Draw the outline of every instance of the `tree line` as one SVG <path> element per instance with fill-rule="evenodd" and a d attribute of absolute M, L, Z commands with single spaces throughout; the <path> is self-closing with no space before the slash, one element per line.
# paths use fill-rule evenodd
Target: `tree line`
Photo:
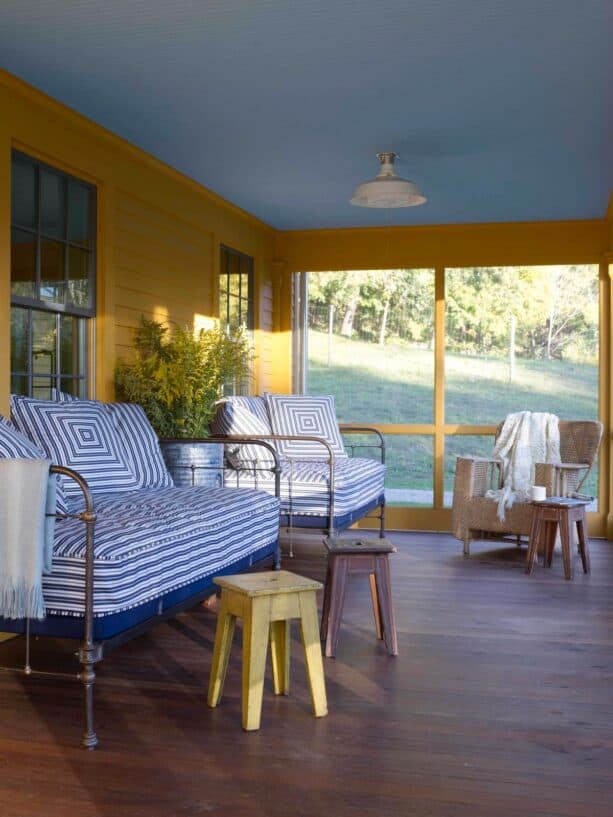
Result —
<path fill-rule="evenodd" d="M 468 354 L 501 356 L 508 354 L 510 342 L 518 357 L 573 360 L 583 362 L 596 362 L 598 342 L 598 275 L 596 267 L 588 265 L 559 265 L 543 267 L 480 267 L 445 270 L 446 348 L 453 352 Z M 388 269 L 309 273 L 309 327 L 383 345 L 391 340 L 431 346 L 433 342 L 434 310 L 434 271 L 425 269 Z"/>

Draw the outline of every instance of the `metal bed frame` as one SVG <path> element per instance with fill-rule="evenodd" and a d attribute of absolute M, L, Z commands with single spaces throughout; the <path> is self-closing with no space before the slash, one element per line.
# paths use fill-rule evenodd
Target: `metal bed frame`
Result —
<path fill-rule="evenodd" d="M 81 746 L 92 751 L 99 743 L 94 722 L 94 704 L 95 664 L 102 660 L 105 653 L 146 631 L 149 627 L 192 607 L 215 591 L 215 586 L 211 585 L 167 609 L 158 609 L 157 615 L 148 618 L 108 638 L 94 640 L 94 595 L 95 523 L 97 518 L 93 499 L 87 482 L 79 473 L 67 467 L 51 465 L 50 473 L 64 476 L 74 480 L 78 485 L 83 495 L 85 507 L 83 511 L 75 514 L 54 514 L 57 519 L 74 518 L 81 520 L 85 526 L 85 598 L 82 636 L 76 653 L 81 669 L 76 673 L 44 671 L 33 669 L 30 663 L 31 651 L 30 619 L 25 619 L 25 655 L 23 667 L 0 666 L 0 671 L 13 672 L 27 676 L 34 675 L 73 679 L 81 682 L 84 690 L 84 715 L 85 727 L 81 739 Z M 280 466 L 274 447 L 265 441 L 248 438 L 249 442 L 262 445 L 272 453 L 274 465 L 264 469 L 275 474 L 275 496 L 280 497 Z M 277 539 L 274 568 L 280 569 L 280 547 Z M 197 440 L 204 443 L 219 443 L 224 441 L 219 438 L 211 437 Z M 198 467 L 188 466 L 194 470 Z M 50 637 L 57 637 L 50 633 Z"/>
<path fill-rule="evenodd" d="M 321 437 L 302 435 L 285 435 L 272 434 L 251 436 L 235 435 L 224 437 L 216 437 L 218 441 L 238 443 L 243 443 L 255 440 L 272 442 L 297 440 L 317 443 L 325 450 L 325 456 L 320 460 L 328 465 L 328 491 L 326 521 L 323 525 L 312 524 L 307 527 L 292 524 L 296 515 L 292 506 L 292 468 L 294 460 L 286 458 L 290 464 L 289 483 L 289 512 L 282 511 L 281 516 L 288 515 L 289 525 L 283 525 L 289 536 L 289 556 L 293 557 L 293 542 L 292 535 L 295 530 L 322 530 L 325 536 L 335 536 L 339 529 L 335 528 L 334 511 L 335 469 L 335 458 L 331 445 Z M 373 449 L 378 451 L 381 464 L 385 464 L 385 441 L 383 435 L 375 428 L 368 426 L 359 426 L 339 424 L 340 434 L 369 434 L 377 438 L 375 443 L 347 443 L 352 457 L 357 449 Z M 240 487 L 240 472 L 248 472 L 254 479 L 254 484 L 257 489 L 258 472 L 266 469 L 258 466 L 257 462 L 244 460 L 229 461 L 230 469 L 236 472 L 236 487 Z M 375 518 L 379 520 L 379 538 L 385 538 L 385 498 L 384 493 L 360 518 Z M 377 514 L 369 517 L 369 511 L 379 509 Z M 350 524 L 358 520 L 351 519 Z"/>

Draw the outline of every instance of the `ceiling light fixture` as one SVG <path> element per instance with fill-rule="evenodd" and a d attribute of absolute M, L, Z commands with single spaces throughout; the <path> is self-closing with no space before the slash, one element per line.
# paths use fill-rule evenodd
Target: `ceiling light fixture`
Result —
<path fill-rule="evenodd" d="M 427 200 L 414 182 L 403 179 L 397 175 L 394 169 L 394 162 L 398 155 L 393 152 L 385 152 L 376 154 L 382 166 L 377 176 L 373 180 L 360 184 L 354 191 L 349 203 L 357 206 L 379 208 L 390 208 L 414 206 L 423 204 Z"/>

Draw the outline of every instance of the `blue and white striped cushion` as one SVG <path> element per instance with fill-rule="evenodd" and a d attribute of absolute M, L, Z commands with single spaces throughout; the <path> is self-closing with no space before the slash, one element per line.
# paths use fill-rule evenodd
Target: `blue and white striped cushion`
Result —
<path fill-rule="evenodd" d="M 11 458 L 30 459 L 48 459 L 47 455 L 43 449 L 34 443 L 17 429 L 7 418 L 0 416 L 0 458 L 5 459 Z M 59 476 L 57 480 L 56 507 L 57 513 L 67 513 L 66 499 Z"/>
<path fill-rule="evenodd" d="M 262 491 L 189 488 L 144 489 L 135 493 L 101 496 L 96 499 L 97 519 L 95 533 L 94 590 L 94 615 L 99 616 L 131 608 L 205 576 L 214 576 L 221 569 L 277 541 L 279 525 L 279 501 Z M 82 522 L 69 519 L 55 529 L 53 572 L 43 578 L 43 589 L 48 613 L 84 614 L 84 571 L 85 547 Z"/>
<path fill-rule="evenodd" d="M 321 438 L 330 444 L 334 457 L 347 457 L 337 422 L 333 395 L 313 396 L 289 395 L 265 393 L 265 398 L 273 432 L 280 435 L 313 436 Z M 328 451 L 321 445 L 312 441 L 300 440 L 276 441 L 276 447 L 280 454 L 287 457 L 306 460 L 328 459 Z"/>
<path fill-rule="evenodd" d="M 61 403 L 23 398 L 12 396 L 12 418 L 16 426 L 39 445 L 53 462 L 77 470 L 88 483 L 92 494 L 123 492 L 137 489 L 139 485 L 137 477 L 130 467 L 129 459 L 110 415 L 103 406 L 87 401 Z M 65 495 L 69 498 L 82 496 L 79 487 L 71 480 L 63 479 Z"/>
<path fill-rule="evenodd" d="M 320 517 L 326 517 L 329 513 L 329 471 L 327 463 L 312 461 L 302 461 L 290 462 L 285 460 L 282 464 L 281 489 L 282 513 L 289 513 Z M 335 517 L 343 516 L 379 499 L 384 492 L 385 466 L 376 460 L 364 458 L 346 458 L 335 460 L 334 511 Z M 227 468 L 225 475 L 225 484 L 229 487 L 257 488 L 274 494 L 274 480 L 264 472 L 256 478 L 250 472 L 238 473 Z"/>
<path fill-rule="evenodd" d="M 226 398 L 216 403 L 216 412 L 210 427 L 214 434 L 219 436 L 252 435 L 258 436 L 272 434 L 269 425 L 263 422 L 259 416 L 252 412 L 244 401 L 250 398 Z M 274 459 L 264 446 L 245 444 L 241 445 L 226 445 L 226 452 L 230 458 L 234 458 L 244 465 L 256 464 L 265 467 L 270 467 L 274 465 Z"/>
<path fill-rule="evenodd" d="M 141 406 L 127 403 L 102 403 L 98 401 L 81 401 L 105 407 L 112 415 L 128 458 L 130 467 L 136 476 L 140 487 L 170 487 L 174 485 L 172 478 L 168 472 L 159 445 L 158 438 Z M 60 403 L 70 403 L 80 401 L 80 399 L 68 393 L 53 389 L 52 394 L 53 399 Z"/>
<path fill-rule="evenodd" d="M 129 457 L 129 464 L 137 479 L 139 488 L 173 487 L 174 483 L 166 467 L 160 448 L 158 438 L 149 421 L 141 405 L 126 403 L 110 403 L 105 406 L 116 421 L 120 438 Z"/>

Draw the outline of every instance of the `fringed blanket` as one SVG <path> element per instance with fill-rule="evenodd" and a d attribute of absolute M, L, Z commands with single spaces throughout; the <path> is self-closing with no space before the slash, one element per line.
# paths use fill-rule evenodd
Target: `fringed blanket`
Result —
<path fill-rule="evenodd" d="M 560 442 L 557 416 L 549 413 L 534 413 L 525 411 L 507 415 L 501 431 L 494 447 L 493 456 L 502 460 L 502 489 L 488 491 L 486 495 L 498 503 L 498 518 L 504 522 L 506 509 L 511 508 L 515 501 L 525 501 L 529 499 L 530 486 L 534 483 L 535 463 L 540 462 L 560 463 Z"/>
<path fill-rule="evenodd" d="M 55 517 L 47 514 L 55 514 L 56 498 L 56 478 L 49 479 L 50 461 L 33 459 L 0 459 L 0 617 L 43 619 L 46 613 L 42 590 L 42 576 L 51 570 Z"/>

